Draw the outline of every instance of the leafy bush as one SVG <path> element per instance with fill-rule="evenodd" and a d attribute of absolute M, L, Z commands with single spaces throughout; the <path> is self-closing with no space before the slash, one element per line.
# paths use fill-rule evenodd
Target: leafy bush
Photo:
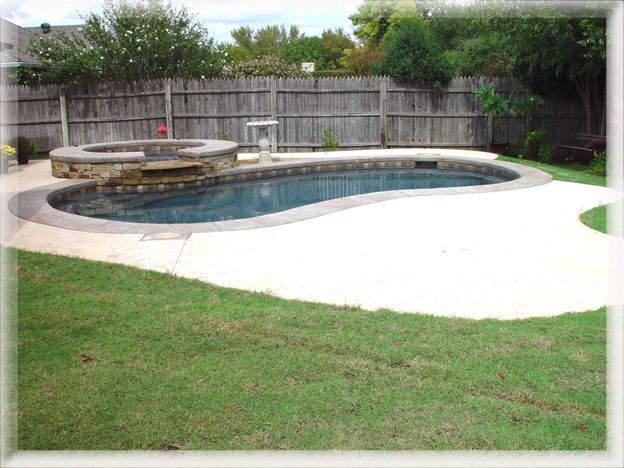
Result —
<path fill-rule="evenodd" d="M 20 84 L 79 83 L 89 83 L 101 81 L 124 81 L 179 77 L 184 78 L 214 77 L 220 74 L 224 61 L 223 55 L 217 51 L 207 30 L 191 16 L 184 7 L 177 8 L 159 1 L 151 1 L 144 4 L 136 0 L 132 1 L 106 2 L 102 15 L 92 13 L 84 17 L 83 36 L 60 31 L 31 41 L 26 51 L 37 58 L 44 67 L 21 67 L 15 74 Z"/>
<path fill-rule="evenodd" d="M 353 48 L 354 44 L 348 34 L 341 28 L 337 28 L 334 30 L 330 29 L 324 30 L 321 37 L 323 50 L 326 62 L 326 67 L 329 69 L 340 69 L 340 60 L 345 50 L 349 50 Z"/>
<path fill-rule="evenodd" d="M 528 114 L 531 115 L 536 113 L 539 108 L 543 105 L 544 100 L 540 96 L 534 95 L 529 96 L 529 98 L 525 100 L 517 98 L 511 92 L 509 99 L 509 107 L 512 112 L 515 116 L 520 116 Z"/>
<path fill-rule="evenodd" d="M 248 50 L 242 47 L 235 45 L 227 43 L 220 43 L 217 47 L 218 52 L 220 53 L 223 58 L 225 62 L 225 67 L 233 63 L 252 60 L 252 57 Z"/>
<path fill-rule="evenodd" d="M 508 63 L 508 59 L 502 39 L 495 34 L 491 34 L 467 39 L 460 44 L 457 50 L 456 65 L 457 74 L 461 76 L 509 76 Z"/>
<path fill-rule="evenodd" d="M 385 35 L 383 41 L 384 53 L 378 68 L 378 72 L 394 77 L 423 81 L 439 86 L 447 82 L 452 78 L 453 72 L 452 67 L 435 38 L 428 30 L 423 20 L 411 18 L 399 22 L 394 28 Z"/>
<path fill-rule="evenodd" d="M 19 164 L 27 164 L 30 159 L 36 154 L 37 150 L 37 146 L 35 141 L 31 139 L 24 137 L 20 136 L 17 140 L 17 158 Z"/>
<path fill-rule="evenodd" d="M 255 29 L 249 26 L 241 26 L 229 32 L 235 42 L 235 46 L 239 47 L 245 50 L 249 56 L 249 59 L 256 59 L 265 56 L 273 56 L 278 55 L 280 48 L 304 36 L 301 33 L 298 26 L 292 25 L 287 29 L 284 24 L 280 25 L 274 24 Z"/>
<path fill-rule="evenodd" d="M 231 134 L 228 132 L 224 130 L 216 129 L 214 132 L 214 139 L 221 140 L 228 140 L 228 141 L 232 140 Z"/>
<path fill-rule="evenodd" d="M 501 115 L 509 107 L 510 100 L 503 98 L 496 90 L 494 83 L 486 83 L 479 88 L 474 94 L 479 100 L 485 113 L 488 115 Z"/>
<path fill-rule="evenodd" d="M 340 61 L 340 65 L 351 75 L 368 76 L 375 74 L 380 60 L 383 54 L 383 47 L 370 43 L 360 47 L 354 47 L 345 51 Z"/>
<path fill-rule="evenodd" d="M 322 144 L 325 151 L 336 151 L 339 146 L 339 142 L 338 142 L 336 133 L 333 129 L 329 128 L 325 128 L 321 140 Z"/>
<path fill-rule="evenodd" d="M 313 36 L 311 37 L 303 37 L 281 45 L 278 50 L 278 56 L 287 62 L 299 66 L 304 62 L 314 62 L 317 69 L 323 69 L 327 65 L 322 46 L 323 44 L 321 38 Z"/>
<path fill-rule="evenodd" d="M 247 61 L 235 63 L 225 70 L 224 76 L 228 78 L 256 77 L 267 76 L 271 76 L 280 78 L 293 77 L 304 77 L 306 76 L 299 66 L 289 63 L 277 57 L 271 56 L 265 56 L 259 58 Z"/>
<path fill-rule="evenodd" d="M 494 83 L 486 83 L 479 88 L 474 94 L 480 101 L 484 112 L 489 115 L 500 115 L 509 110 L 516 116 L 530 114 L 534 114 L 544 102 L 540 96 L 533 95 L 529 96 L 526 100 L 516 97 L 514 93 L 510 93 L 507 99 L 503 98 L 496 90 Z"/>
<path fill-rule="evenodd" d="M 547 133 L 545 129 L 539 129 L 534 131 L 529 132 L 525 140 L 524 144 L 521 148 L 519 154 L 521 158 L 532 159 L 537 159 L 540 148 L 545 144 Z"/>
<path fill-rule="evenodd" d="M 537 154 L 537 158 L 540 162 L 545 163 L 550 163 L 552 159 L 552 156 L 554 152 L 554 146 L 550 145 L 546 145 L 540 147 Z"/>
<path fill-rule="evenodd" d="M 598 175 L 606 176 L 607 168 L 607 158 L 606 151 L 594 151 L 593 158 L 590 164 L 590 169 Z"/>

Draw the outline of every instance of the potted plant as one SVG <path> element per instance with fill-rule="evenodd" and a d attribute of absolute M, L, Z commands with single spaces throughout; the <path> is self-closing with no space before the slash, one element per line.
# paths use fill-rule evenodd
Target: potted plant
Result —
<path fill-rule="evenodd" d="M 20 136 L 17 141 L 17 160 L 19 165 L 23 165 L 28 164 L 29 160 L 36 154 L 37 148 L 35 141 L 29 138 L 24 137 Z"/>
<path fill-rule="evenodd" d="M 157 139 L 167 139 L 168 135 L 168 128 L 163 124 L 162 124 L 156 129 L 157 133 Z"/>

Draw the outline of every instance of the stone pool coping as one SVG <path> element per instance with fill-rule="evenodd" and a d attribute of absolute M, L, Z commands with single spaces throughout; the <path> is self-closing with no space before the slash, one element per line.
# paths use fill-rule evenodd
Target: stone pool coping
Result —
<path fill-rule="evenodd" d="M 50 152 L 50 161 L 82 163 L 110 163 L 133 162 L 145 162 L 145 156 L 143 151 L 124 151 L 116 152 L 102 151 L 108 149 L 113 150 L 123 148 L 164 146 L 185 147 L 177 150 L 178 156 L 185 157 L 200 158 L 225 155 L 238 150 L 238 143 L 222 140 L 182 139 L 153 139 L 147 140 L 118 141 L 107 143 L 98 143 L 58 148 Z"/>
<path fill-rule="evenodd" d="M 423 196 L 472 194 L 521 189 L 545 184 L 553 180 L 549 174 L 527 166 L 501 161 L 492 161 L 472 158 L 436 156 L 429 155 L 424 156 L 420 155 L 393 157 L 376 156 L 338 157 L 330 159 L 299 161 L 283 161 L 265 165 L 248 165 L 222 171 L 218 177 L 231 177 L 239 175 L 276 171 L 280 169 L 297 168 L 305 166 L 343 164 L 352 162 L 364 164 L 380 161 L 395 161 L 412 160 L 422 162 L 432 161 L 463 165 L 472 164 L 515 173 L 519 175 L 517 179 L 501 183 L 478 186 L 426 189 L 401 190 L 378 192 L 333 199 L 276 213 L 250 218 L 222 221 L 182 224 L 152 224 L 116 221 L 92 218 L 68 213 L 53 208 L 48 202 L 50 196 L 61 191 L 70 191 L 96 185 L 94 180 L 85 181 L 67 180 L 21 192 L 9 201 L 9 210 L 18 217 L 34 222 L 65 229 L 99 233 L 130 234 L 150 234 L 169 233 L 184 234 L 242 230 L 269 227 L 296 222 L 359 206 L 398 198 Z"/>

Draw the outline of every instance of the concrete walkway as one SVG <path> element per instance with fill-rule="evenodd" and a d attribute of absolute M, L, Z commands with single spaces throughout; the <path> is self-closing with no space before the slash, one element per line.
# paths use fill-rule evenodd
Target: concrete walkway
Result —
<path fill-rule="evenodd" d="M 605 304 L 624 304 L 624 293 L 612 285 L 616 273 L 610 266 L 624 264 L 624 240 L 590 230 L 578 221 L 579 214 L 589 208 L 621 198 L 621 193 L 599 187 L 555 181 L 541 186 L 515 190 L 472 194 L 399 198 L 352 208 L 311 219 L 273 227 L 226 232 L 194 233 L 186 239 L 143 240 L 143 234 L 102 234 L 59 228 L 18 219 L 6 210 L 7 201 L 14 193 L 57 182 L 50 174 L 49 162 L 41 160 L 2 177 L 3 243 L 23 249 L 118 263 L 204 280 L 218 285 L 267 292 L 281 297 L 330 303 L 356 305 L 369 309 L 385 308 L 403 312 L 416 312 L 473 318 L 497 317 L 505 319 L 552 315 L 598 308 Z"/>

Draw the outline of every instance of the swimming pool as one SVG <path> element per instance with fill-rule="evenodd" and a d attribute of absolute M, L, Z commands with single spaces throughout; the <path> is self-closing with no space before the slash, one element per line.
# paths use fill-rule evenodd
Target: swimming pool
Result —
<path fill-rule="evenodd" d="M 95 190 L 68 196 L 54 206 L 58 209 L 69 213 L 104 219 L 140 223 L 168 224 L 208 222 L 250 218 L 283 211 L 328 200 L 377 192 L 474 186 L 500 183 L 510 180 L 510 176 L 451 169 L 439 169 L 435 167 L 416 167 L 418 168 L 367 169 L 294 175 L 222 184 L 191 190 L 154 193 L 102 193 Z"/>
<path fill-rule="evenodd" d="M 22 192 L 9 199 L 9 211 L 23 219 L 60 228 L 91 232 L 153 235 L 161 234 L 186 236 L 190 234 L 264 228 L 297 222 L 369 204 L 409 197 L 446 196 L 461 197 L 529 188 L 549 183 L 552 179 L 550 175 L 534 168 L 509 162 L 467 157 L 473 152 L 465 151 L 466 155 L 445 154 L 443 150 L 437 150 L 440 154 L 414 149 L 401 153 L 391 150 L 339 155 L 314 159 L 285 159 L 269 164 L 241 164 L 234 168 L 222 170 L 206 178 L 199 189 L 166 190 L 143 193 L 143 197 L 119 197 L 123 205 L 113 207 L 112 200 L 103 198 L 101 204 L 93 204 L 77 215 L 75 210 L 62 211 L 57 208 L 82 196 L 94 196 L 97 180 L 66 180 Z M 104 217 L 109 216 L 136 215 L 150 202 L 160 203 L 163 198 L 178 197 L 180 203 L 184 197 L 205 192 L 219 186 L 230 189 L 244 182 L 265 182 L 287 177 L 336 173 L 346 174 L 353 170 L 406 170 L 429 169 L 464 171 L 472 175 L 479 174 L 499 176 L 504 182 L 480 185 L 413 189 L 391 189 L 348 196 L 345 191 L 336 194 L 341 198 L 332 198 L 282 211 L 249 217 L 219 221 L 159 223 L 150 222 L 116 221 Z M 258 196 L 267 196 L 267 185 L 260 185 Z M 121 195 L 132 195 L 122 186 Z M 271 197 L 275 197 L 275 191 L 270 189 Z"/>

